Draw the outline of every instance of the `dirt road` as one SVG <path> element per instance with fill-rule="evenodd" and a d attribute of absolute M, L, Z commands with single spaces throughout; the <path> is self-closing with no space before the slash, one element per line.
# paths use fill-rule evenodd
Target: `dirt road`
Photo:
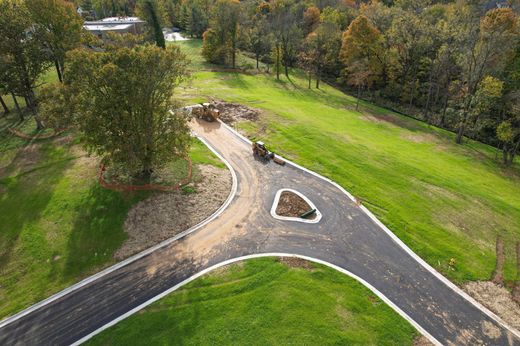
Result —
<path fill-rule="evenodd" d="M 322 261 L 361 279 L 434 341 L 441 344 L 492 345 L 520 344 L 520 340 L 511 332 L 451 288 L 435 274 L 419 263 L 416 258 L 341 190 L 335 185 L 293 165 L 280 166 L 273 163 L 266 164 L 255 160 L 250 153 L 250 144 L 220 123 L 201 122 L 192 124 L 192 129 L 215 148 L 232 166 L 237 175 L 238 189 L 233 200 L 220 216 L 196 231 L 102 276 L 35 310 L 0 327 L 0 344 L 68 344 L 76 342 L 121 316 L 128 313 L 201 271 L 233 258 L 256 254 L 280 253 L 295 254 Z M 283 188 L 294 189 L 308 197 L 324 216 L 316 225 L 274 219 L 269 213 L 276 192 Z"/>

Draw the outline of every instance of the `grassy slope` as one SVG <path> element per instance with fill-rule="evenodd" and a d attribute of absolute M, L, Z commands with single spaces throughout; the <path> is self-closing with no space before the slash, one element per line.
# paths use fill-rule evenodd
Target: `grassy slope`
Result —
<path fill-rule="evenodd" d="M 303 76 L 291 76 L 291 80 L 276 81 L 273 76 L 203 71 L 196 73 L 189 86 L 184 89 L 185 98 L 196 100 L 212 97 L 245 104 L 263 110 L 263 117 L 259 123 L 242 123 L 242 128 L 249 136 L 262 138 L 273 150 L 335 180 L 354 194 L 408 245 L 431 264 L 457 282 L 489 278 L 494 266 L 494 239 L 497 232 L 505 233 L 507 241 L 507 255 L 506 276 L 510 279 L 514 277 L 514 241 L 520 240 L 520 183 L 518 163 L 514 169 L 504 170 L 494 160 L 495 151 L 491 147 L 468 140 L 462 147 L 453 144 L 453 134 L 364 103 L 360 113 L 354 110 L 355 99 L 325 84 L 321 90 L 308 90 Z M 451 257 L 456 263 L 452 269 L 447 265 Z"/>
<path fill-rule="evenodd" d="M 27 142 L 0 131 L 0 318 L 14 313 L 44 298 L 113 262 L 112 256 L 126 238 L 122 226 L 129 208 L 137 201 L 146 197 L 148 193 L 120 193 L 100 188 L 97 182 L 97 165 L 95 161 L 89 161 L 74 143 L 57 143 L 49 140 L 39 142 L 28 152 L 20 152 Z M 222 163 L 201 143 L 196 141 L 190 153 L 194 164 L 212 164 L 221 167 Z M 23 127 L 29 131 L 35 125 L 29 120 Z"/>
<path fill-rule="evenodd" d="M 273 259 L 254 259 L 207 275 L 185 286 L 92 339 L 90 345 L 146 345 L 155 344 L 195 345 L 222 344 L 245 345 L 307 344 L 410 345 L 416 333 L 410 325 L 368 290 L 351 278 L 324 266 L 313 265 L 314 269 L 289 268 Z"/>

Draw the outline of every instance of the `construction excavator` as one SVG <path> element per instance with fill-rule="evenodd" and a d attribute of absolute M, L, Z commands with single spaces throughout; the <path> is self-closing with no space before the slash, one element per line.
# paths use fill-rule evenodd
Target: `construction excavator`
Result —
<path fill-rule="evenodd" d="M 259 158 L 265 162 L 267 162 L 271 160 L 271 159 L 276 163 L 280 165 L 285 165 L 285 161 L 282 160 L 273 153 L 268 150 L 265 145 L 262 141 L 257 141 L 252 143 L 252 147 L 253 155 Z"/>
<path fill-rule="evenodd" d="M 220 116 L 220 112 L 213 103 L 204 103 L 185 107 L 192 113 L 190 114 L 199 119 L 202 119 L 209 122 L 213 122 L 217 120 Z"/>

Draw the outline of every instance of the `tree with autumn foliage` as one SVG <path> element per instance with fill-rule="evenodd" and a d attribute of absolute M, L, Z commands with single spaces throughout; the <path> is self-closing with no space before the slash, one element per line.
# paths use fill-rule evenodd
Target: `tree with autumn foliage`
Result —
<path fill-rule="evenodd" d="M 381 52 L 382 48 L 381 42 L 382 36 L 378 29 L 373 25 L 367 17 L 361 15 L 352 21 L 348 28 L 343 35 L 340 57 L 345 66 L 345 78 L 352 80 L 348 75 L 354 73 L 358 74 L 357 80 L 363 76 L 367 80 L 355 82 L 358 85 L 368 85 L 372 83 L 381 76 L 382 70 Z M 360 65 L 364 65 L 363 73 L 359 73 L 360 69 Z"/>

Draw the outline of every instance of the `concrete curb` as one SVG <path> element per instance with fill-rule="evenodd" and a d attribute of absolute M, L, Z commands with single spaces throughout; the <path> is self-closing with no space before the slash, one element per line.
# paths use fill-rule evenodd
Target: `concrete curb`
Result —
<path fill-rule="evenodd" d="M 399 246 L 421 265 L 433 275 L 458 294 L 471 303 L 485 314 L 520 339 L 520 332 L 509 325 L 498 316 L 473 298 L 441 274 L 416 254 L 399 238 L 389 229 L 369 210 L 364 206 L 360 204 L 360 209 L 390 237 Z M 341 186 L 332 180 L 297 164 L 288 159 L 282 158 L 284 160 L 289 164 L 333 185 L 346 195 L 347 195 L 350 200 L 357 204 L 359 204 L 353 195 L 352 195 Z M 231 127 L 220 120 L 219 120 L 225 127 L 248 144 L 252 143 L 250 140 Z"/>
<path fill-rule="evenodd" d="M 205 139 L 195 135 L 203 143 L 227 166 L 232 176 L 232 187 L 230 193 L 222 206 L 218 209 L 209 217 L 198 224 L 182 232 L 177 235 L 126 259 L 95 274 L 86 278 L 79 282 L 19 312 L 0 321 L 0 328 L 5 326 L 56 300 L 94 281 L 151 253 L 170 244 L 175 241 L 188 235 L 196 231 L 218 217 L 229 205 L 235 196 L 238 188 L 238 181 L 236 173 L 228 161 L 223 158 Z"/>
<path fill-rule="evenodd" d="M 290 257 L 302 259 L 327 266 L 353 278 L 370 290 L 418 330 L 422 334 L 430 340 L 435 346 L 442 346 L 442 344 L 431 335 L 409 316 L 378 290 L 360 277 L 340 267 L 328 262 L 315 258 L 296 254 L 286 253 L 261 253 L 259 254 L 247 255 L 227 260 L 214 265 L 199 272 L 187 279 L 158 295 L 131 310 L 86 336 L 71 345 L 75 346 L 79 345 L 105 330 L 164 297 L 181 287 L 202 276 L 214 270 L 227 265 L 237 262 L 250 259 L 266 257 Z"/>

